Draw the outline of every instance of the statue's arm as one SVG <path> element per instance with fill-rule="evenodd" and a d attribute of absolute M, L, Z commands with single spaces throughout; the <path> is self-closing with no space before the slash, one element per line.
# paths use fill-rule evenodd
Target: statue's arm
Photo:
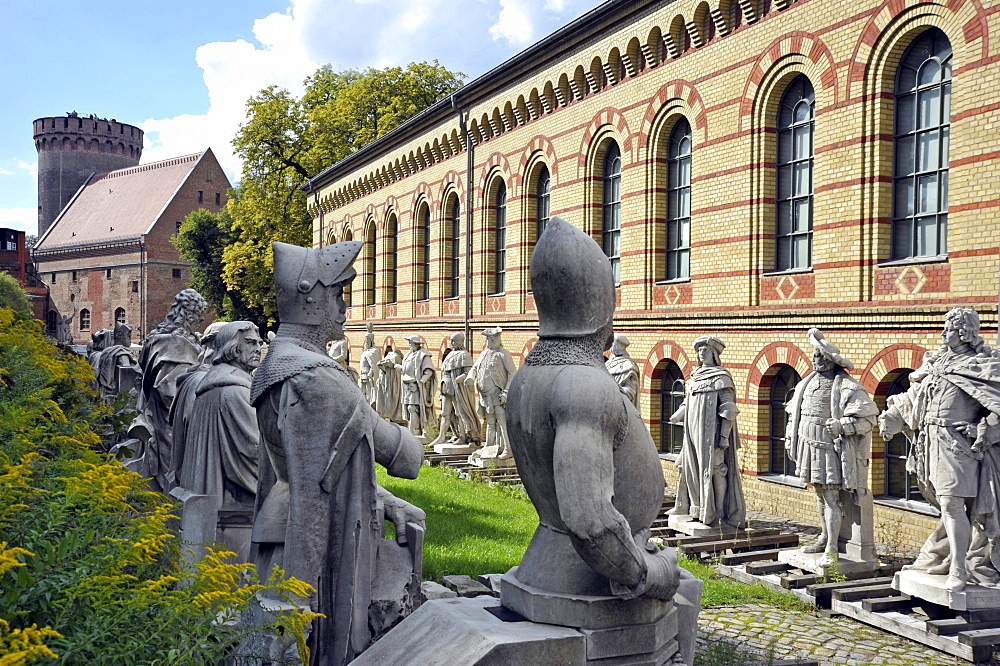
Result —
<path fill-rule="evenodd" d="M 848 402 L 844 409 L 843 416 L 839 419 L 844 435 L 864 435 L 872 432 L 877 420 L 878 408 L 861 385 L 854 385 Z"/>
<path fill-rule="evenodd" d="M 416 479 L 423 461 L 423 446 L 408 429 L 376 417 L 373 441 L 376 461 L 384 467 L 391 476 L 410 479 Z"/>
<path fill-rule="evenodd" d="M 719 391 L 718 411 L 718 415 L 721 419 L 719 432 L 720 440 L 727 440 L 732 430 L 736 417 L 740 411 L 737 406 L 735 392 L 733 388 L 726 386 Z"/>

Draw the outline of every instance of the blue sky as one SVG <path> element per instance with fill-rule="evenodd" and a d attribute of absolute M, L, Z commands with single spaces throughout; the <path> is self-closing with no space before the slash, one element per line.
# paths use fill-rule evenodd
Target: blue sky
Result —
<path fill-rule="evenodd" d="M 6 0 L 0 7 L 0 213 L 0 226 L 36 230 L 36 157 L 30 124 L 35 118 L 75 111 L 138 125 L 146 131 L 143 163 L 212 148 L 233 181 L 239 180 L 239 161 L 231 154 L 230 141 L 244 116 L 244 101 L 266 85 L 276 84 L 300 94 L 302 80 L 322 64 L 331 63 L 336 69 L 382 67 L 436 59 L 444 66 L 474 78 L 600 3 L 595 0 L 239 0 L 103 1 L 99 3 L 59 0 Z"/>

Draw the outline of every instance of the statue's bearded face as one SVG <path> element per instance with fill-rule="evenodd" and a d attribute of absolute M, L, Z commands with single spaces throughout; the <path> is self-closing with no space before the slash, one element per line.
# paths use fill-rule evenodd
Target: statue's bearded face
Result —
<path fill-rule="evenodd" d="M 325 289 L 327 300 L 327 305 L 324 318 L 320 325 L 322 335 L 328 340 L 339 340 L 344 338 L 344 324 L 346 320 L 346 304 L 343 297 L 343 291 L 346 283 L 338 283 Z"/>
<path fill-rule="evenodd" d="M 818 350 L 813 352 L 812 361 L 813 367 L 816 372 L 825 372 L 832 369 L 837 364 L 827 356 Z"/>

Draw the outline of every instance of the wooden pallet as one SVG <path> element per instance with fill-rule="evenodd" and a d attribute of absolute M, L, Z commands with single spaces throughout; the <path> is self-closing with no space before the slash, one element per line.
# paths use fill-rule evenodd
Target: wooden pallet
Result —
<path fill-rule="evenodd" d="M 797 547 L 799 540 L 799 535 L 792 533 L 762 534 L 743 533 L 731 538 L 719 539 L 712 537 L 696 537 L 701 541 L 689 541 L 679 538 L 676 545 L 679 554 L 699 556 L 723 553 L 736 553 L 761 549 L 772 549 L 776 546 L 781 547 Z M 706 541 L 701 539 L 711 539 Z"/>

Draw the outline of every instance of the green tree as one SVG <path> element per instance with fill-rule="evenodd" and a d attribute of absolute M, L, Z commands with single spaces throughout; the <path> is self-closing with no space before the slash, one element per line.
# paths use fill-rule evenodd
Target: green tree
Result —
<path fill-rule="evenodd" d="M 22 288 L 19 282 L 13 277 L 7 273 L 0 271 L 0 308 L 8 308 L 12 310 L 20 316 L 29 318 L 33 316 L 32 306 L 29 298 Z"/>
<path fill-rule="evenodd" d="M 272 323 L 276 315 L 273 284 L 273 257 L 269 246 L 273 240 L 306 246 L 312 243 L 312 221 L 307 211 L 308 195 L 298 188 L 326 168 L 388 132 L 412 116 L 461 87 L 465 75 L 449 71 L 436 62 L 412 64 L 404 68 L 335 71 L 326 65 L 305 80 L 306 90 L 301 99 L 271 85 L 247 102 L 248 120 L 240 129 L 232 144 L 243 161 L 243 176 L 227 207 L 232 217 L 230 241 L 222 251 L 222 278 L 230 294 L 239 293 L 250 310 L 263 313 Z"/>

